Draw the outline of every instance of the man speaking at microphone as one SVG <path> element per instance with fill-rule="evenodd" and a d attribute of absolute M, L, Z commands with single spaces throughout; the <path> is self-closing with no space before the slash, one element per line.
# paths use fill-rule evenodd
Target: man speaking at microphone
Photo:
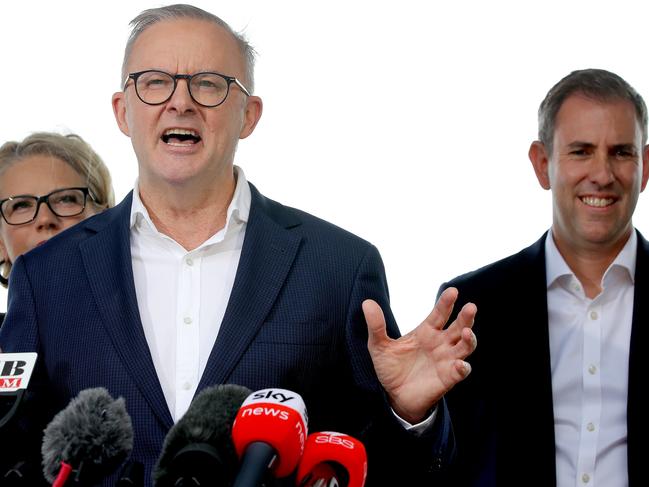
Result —
<path fill-rule="evenodd" d="M 385 275 L 378 251 L 370 244 L 322 220 L 264 197 L 233 163 L 237 142 L 251 135 L 262 113 L 262 100 L 253 94 L 254 51 L 245 39 L 214 15 L 184 4 L 146 10 L 134 20 L 124 56 L 121 90 L 113 96 L 113 110 L 120 130 L 131 139 L 137 157 L 139 174 L 136 186 L 120 205 L 79 225 L 18 260 L 13 267 L 8 313 L 0 337 L 0 345 L 6 352 L 33 351 L 40 353 L 35 376 L 41 386 L 33 389 L 30 399 L 44 414 L 23 418 L 21 438 L 29 438 L 33 448 L 49 418 L 82 389 L 104 385 L 114 397 L 124 396 L 134 429 L 133 459 L 145 463 L 147 480 L 168 429 L 184 414 L 196 392 L 211 384 L 234 383 L 257 389 L 279 386 L 302 394 L 309 412 L 311 430 L 338 430 L 362 439 L 368 448 L 368 485 L 420 485 L 439 478 L 453 448 L 443 395 L 470 372 L 464 360 L 476 347 L 471 328 L 476 309 L 468 303 L 451 326 L 443 329 L 457 295 L 453 289 L 446 292 L 425 321 L 402 339 L 389 307 Z"/>

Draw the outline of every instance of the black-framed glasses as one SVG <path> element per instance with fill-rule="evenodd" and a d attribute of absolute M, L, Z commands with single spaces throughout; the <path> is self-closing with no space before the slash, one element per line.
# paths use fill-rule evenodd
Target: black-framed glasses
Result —
<path fill-rule="evenodd" d="M 225 101 L 230 91 L 230 86 L 234 83 L 246 96 L 250 96 L 249 92 L 237 78 L 214 72 L 201 72 L 193 74 L 178 74 L 174 75 L 158 70 L 147 70 L 139 72 L 130 73 L 124 83 L 124 89 L 126 89 L 129 79 L 133 80 L 137 96 L 143 103 L 151 105 L 158 105 L 166 102 L 173 96 L 180 78 L 187 81 L 189 93 L 194 102 L 205 107 L 217 107 Z"/>
<path fill-rule="evenodd" d="M 79 215 L 84 212 L 88 195 L 93 202 L 95 199 L 90 191 L 88 187 L 74 187 L 70 188 L 61 188 L 42 196 L 26 195 L 18 195 L 0 200 L 0 213 L 7 224 L 12 225 L 21 225 L 35 220 L 37 216 L 42 203 L 46 203 L 52 213 L 59 217 L 71 217 Z"/>

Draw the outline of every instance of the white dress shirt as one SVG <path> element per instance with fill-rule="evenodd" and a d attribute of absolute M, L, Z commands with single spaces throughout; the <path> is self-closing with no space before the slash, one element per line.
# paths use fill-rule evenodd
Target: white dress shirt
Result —
<path fill-rule="evenodd" d="M 624 247 L 603 275 L 601 293 L 592 300 L 585 296 L 583 287 L 560 254 L 550 232 L 545 243 L 549 329 L 556 450 L 557 487 L 628 487 L 627 456 L 627 423 L 626 419 L 629 353 L 632 320 L 637 237 L 634 230 Z"/>
<path fill-rule="evenodd" d="M 175 423 L 188 409 L 207 363 L 221 325 L 233 286 L 240 257 L 251 204 L 251 191 L 242 169 L 234 166 L 237 183 L 232 200 L 228 208 L 225 227 L 195 249 L 189 252 L 170 237 L 157 230 L 140 198 L 137 181 L 133 193 L 130 223 L 131 251 L 134 280 L 139 312 L 154 366 L 172 417 Z M 403 427 L 419 435 L 433 426 L 436 416 L 436 409 L 421 423 L 412 425 L 395 414 Z"/>
<path fill-rule="evenodd" d="M 176 422 L 188 409 L 206 365 L 218 333 L 233 286 L 239 261 L 251 204 L 251 192 L 243 171 L 235 166 L 236 188 L 227 212 L 225 227 L 195 249 L 189 252 L 167 235 L 158 232 L 140 198 L 137 182 L 134 189 L 130 223 L 131 227 L 130 240 L 134 280 L 139 311 L 145 335 L 159 381 L 172 417 Z"/>

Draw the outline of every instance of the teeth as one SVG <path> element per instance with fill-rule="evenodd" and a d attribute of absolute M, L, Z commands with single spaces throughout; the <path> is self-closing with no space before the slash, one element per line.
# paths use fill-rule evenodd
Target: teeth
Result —
<path fill-rule="evenodd" d="M 193 130 L 192 130 L 173 128 L 174 129 L 169 129 L 164 132 L 165 137 L 166 136 L 179 135 L 189 135 L 194 137 L 198 137 L 198 133 Z"/>
<path fill-rule="evenodd" d="M 614 199 L 610 198 L 600 198 L 589 196 L 587 197 L 582 197 L 581 199 L 583 203 L 589 206 L 596 207 L 605 207 L 614 203 Z"/>

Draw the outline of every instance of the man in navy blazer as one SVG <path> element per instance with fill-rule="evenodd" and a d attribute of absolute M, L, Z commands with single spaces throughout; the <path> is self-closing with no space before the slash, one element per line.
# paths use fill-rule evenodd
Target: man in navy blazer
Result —
<path fill-rule="evenodd" d="M 336 430 L 361 438 L 368 448 L 368 485 L 421 485 L 441 478 L 454 450 L 443 395 L 471 371 L 463 359 L 477 346 L 471 328 L 476 306 L 466 305 L 454 323 L 443 329 L 458 293 L 447 291 L 424 322 L 402 339 L 390 310 L 384 269 L 374 246 L 322 220 L 263 197 L 233 162 L 237 141 L 252 133 L 262 113 L 261 98 L 252 95 L 252 48 L 218 17 L 187 5 L 147 10 L 134 19 L 123 66 L 124 89 L 112 97 L 118 127 L 131 138 L 140 168 L 136 189 L 118 206 L 84 222 L 18 260 L 12 271 L 8 312 L 0 337 L 0 346 L 5 352 L 38 351 L 39 358 L 17 433 L 3 446 L 13 448 L 21 442 L 38 449 L 42 427 L 81 390 L 104 385 L 114 397 L 123 396 L 134 427 L 133 459 L 145 464 L 147 482 L 167 431 L 187 409 L 195 393 L 212 384 L 233 383 L 256 389 L 279 386 L 302 394 L 309 413 L 311 431 Z"/>
<path fill-rule="evenodd" d="M 516 485 L 558 487 L 581 485 L 630 486 L 646 485 L 643 464 L 644 441 L 649 430 L 640 396 L 648 369 L 641 348 L 647 339 L 649 320 L 647 307 L 642 304 L 649 290 L 649 244 L 632 226 L 632 213 L 649 177 L 647 139 L 647 111 L 644 101 L 630 85 L 614 73 L 591 69 L 573 72 L 552 88 L 539 108 L 539 140 L 531 144 L 529 156 L 541 187 L 552 190 L 553 221 L 551 230 L 531 246 L 514 255 L 443 284 L 459 289 L 460 302 L 471 301 L 480 309 L 473 329 L 481 345 L 472 357 L 473 374 L 446 396 L 457 439 L 458 459 L 453 486 Z"/>

